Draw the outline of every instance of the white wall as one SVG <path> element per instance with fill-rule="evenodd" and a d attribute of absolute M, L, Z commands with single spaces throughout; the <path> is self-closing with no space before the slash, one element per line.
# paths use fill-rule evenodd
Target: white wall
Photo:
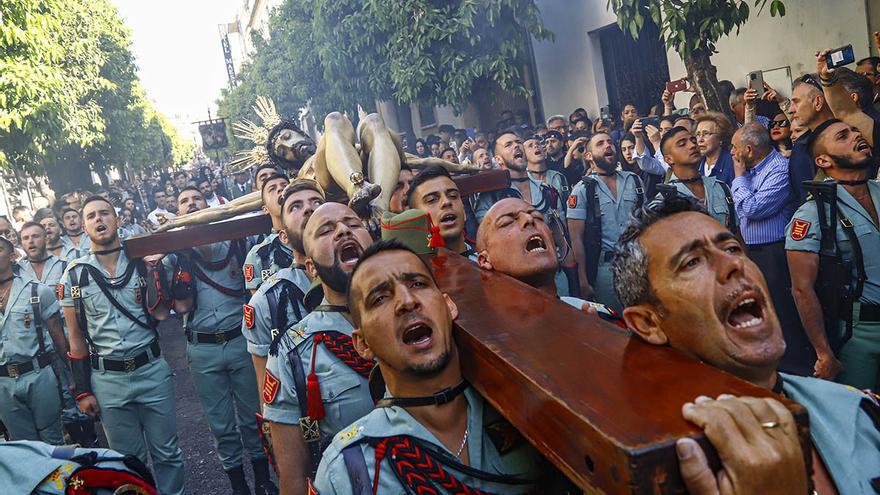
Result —
<path fill-rule="evenodd" d="M 793 79 L 805 72 L 815 70 L 814 51 L 823 48 L 834 48 L 853 43 L 856 59 L 867 56 L 870 42 L 865 0 L 785 0 L 786 17 L 770 17 L 768 5 L 759 17 L 753 7 L 751 16 L 738 35 L 733 34 L 719 41 L 713 61 L 717 68 L 719 79 L 729 79 L 738 86 L 745 86 L 745 75 L 750 71 L 790 65 Z M 598 37 L 589 33 L 615 22 L 616 16 L 606 9 L 607 0 L 536 0 L 546 26 L 557 35 L 555 41 L 533 42 L 540 90 L 545 115 L 562 114 L 566 116 L 575 108 L 584 106 L 592 117 L 597 115 L 600 107 L 608 103 Z M 684 66 L 677 53 L 670 51 L 667 56 L 671 80 L 687 75 Z M 780 72 L 767 75 L 768 82 L 781 81 L 787 77 Z M 686 106 L 689 95 L 683 93 L 675 100 L 678 106 Z"/>

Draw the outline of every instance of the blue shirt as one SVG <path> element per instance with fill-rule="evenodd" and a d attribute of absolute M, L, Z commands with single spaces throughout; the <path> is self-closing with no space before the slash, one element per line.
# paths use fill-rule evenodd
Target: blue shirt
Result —
<path fill-rule="evenodd" d="M 734 177 L 733 162 L 732 156 L 728 150 L 722 149 L 720 152 L 719 156 L 710 173 L 706 174 L 706 170 L 707 162 L 706 157 L 703 157 L 700 163 L 699 168 L 701 174 L 713 177 L 729 185 L 731 184 Z"/>
<path fill-rule="evenodd" d="M 789 160 L 773 149 L 762 161 L 739 177 L 735 177 L 731 188 L 735 203 L 736 212 L 740 222 L 740 230 L 746 244 L 763 244 L 781 241 L 785 236 L 785 229 L 796 207 L 791 200 L 791 186 L 788 172 Z"/>
<path fill-rule="evenodd" d="M 802 182 L 811 180 L 815 177 L 816 171 L 815 165 L 807 150 L 807 142 L 812 131 L 808 131 L 793 142 L 791 154 L 789 160 L 789 168 L 791 179 L 793 200 L 799 205 L 804 203 L 807 197 L 807 191 L 802 187 Z"/>

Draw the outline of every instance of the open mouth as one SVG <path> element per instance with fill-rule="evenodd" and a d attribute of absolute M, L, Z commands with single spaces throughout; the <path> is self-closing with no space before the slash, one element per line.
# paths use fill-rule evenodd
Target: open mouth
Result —
<path fill-rule="evenodd" d="M 99 233 L 105 232 L 107 230 L 107 226 L 102 224 L 103 225 L 98 225 L 96 228 L 96 232 Z"/>
<path fill-rule="evenodd" d="M 856 146 L 855 151 L 860 152 L 867 150 L 871 150 L 871 148 L 869 144 L 865 141 L 864 140 L 860 140 Z"/>
<path fill-rule="evenodd" d="M 456 221 L 457 217 L 454 213 L 447 213 L 443 215 L 442 215 L 440 219 L 440 224 L 443 225 L 447 225 L 452 224 Z"/>
<path fill-rule="evenodd" d="M 745 294 L 739 300 L 734 302 L 726 320 L 727 324 L 736 329 L 748 329 L 760 325 L 764 320 L 763 300 L 759 297 Z"/>
<path fill-rule="evenodd" d="M 542 236 L 536 234 L 528 238 L 526 245 L 526 251 L 530 253 L 541 252 L 546 252 L 546 244 Z"/>
<path fill-rule="evenodd" d="M 433 331 L 428 325 L 423 322 L 416 322 L 405 328 L 402 337 L 403 343 L 407 345 L 423 345 L 430 342 Z"/>
<path fill-rule="evenodd" d="M 515 159 L 521 159 L 524 157 L 524 153 L 522 150 L 518 150 L 514 152 L 513 157 Z"/>
<path fill-rule="evenodd" d="M 362 250 L 359 244 L 354 240 L 344 242 L 338 249 L 337 254 L 338 261 L 343 264 L 355 264 L 359 260 Z"/>
<path fill-rule="evenodd" d="M 197 206 L 193 205 L 192 205 L 187 208 L 187 213 L 192 213 L 198 211 L 199 209 Z"/>

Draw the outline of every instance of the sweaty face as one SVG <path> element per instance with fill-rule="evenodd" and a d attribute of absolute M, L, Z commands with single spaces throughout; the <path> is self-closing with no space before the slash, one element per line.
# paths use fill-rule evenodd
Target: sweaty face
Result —
<path fill-rule="evenodd" d="M 44 228 L 46 233 L 46 238 L 48 243 L 53 245 L 57 243 L 60 238 L 61 233 L 61 229 L 54 217 L 48 217 L 41 220 L 40 223 Z"/>
<path fill-rule="evenodd" d="M 406 199 L 409 192 L 410 185 L 414 176 L 412 170 L 405 170 L 401 169 L 399 174 L 397 183 L 396 185 L 390 201 L 390 210 L 395 213 L 403 212 L 406 208 Z"/>
<path fill-rule="evenodd" d="M 527 168 L 527 164 L 525 156 L 525 151 L 522 142 L 519 137 L 511 133 L 507 133 L 498 137 L 495 147 L 496 153 L 496 161 L 501 165 L 502 163 L 505 167 L 518 172 L 525 172 Z"/>
<path fill-rule="evenodd" d="M 191 189 L 187 189 L 178 195 L 178 212 L 185 214 L 192 213 L 207 208 L 207 204 L 202 193 Z"/>
<path fill-rule="evenodd" d="M 263 205 L 268 214 L 274 218 L 279 218 L 281 213 L 281 206 L 279 203 L 279 199 L 281 196 L 285 187 L 290 183 L 286 178 L 274 178 L 262 188 L 262 193 Z"/>
<path fill-rule="evenodd" d="M 548 277 L 553 278 L 558 267 L 556 248 L 551 231 L 544 221 L 542 213 L 524 201 L 516 198 L 507 198 L 493 205 L 481 224 L 481 248 L 478 257 L 478 262 L 482 268 L 494 270 L 520 280 L 530 282 L 541 281 Z"/>
<path fill-rule="evenodd" d="M 324 203 L 324 200 L 318 192 L 307 189 L 299 191 L 288 196 L 283 206 L 283 214 L 282 216 L 284 228 L 290 244 L 297 252 L 304 253 L 303 238 L 303 232 L 305 224 L 315 210 Z"/>
<path fill-rule="evenodd" d="M 306 265 L 313 273 L 321 276 L 322 281 L 335 291 L 344 293 L 348 278 L 364 249 L 372 243 L 372 239 L 358 216 L 347 206 L 336 203 L 325 203 L 316 209 L 307 221 L 303 234 Z"/>
<path fill-rule="evenodd" d="M 695 134 L 700 152 L 704 155 L 710 154 L 720 149 L 721 143 L 718 126 L 713 121 L 703 121 L 697 124 L 697 128 Z"/>
<path fill-rule="evenodd" d="M 465 217 L 463 202 L 457 186 L 454 181 L 446 177 L 436 177 L 420 184 L 410 199 L 410 206 L 429 213 L 433 224 L 439 226 L 441 236 L 448 241 L 454 241 L 459 240 L 464 229 Z"/>
<path fill-rule="evenodd" d="M 69 211 L 64 213 L 62 220 L 64 224 L 65 230 L 70 234 L 77 234 L 81 232 L 83 227 L 82 220 L 79 214 L 73 211 Z"/>
<path fill-rule="evenodd" d="M 29 227 L 21 230 L 21 244 L 27 255 L 31 260 L 40 261 L 45 257 L 46 249 L 46 237 L 45 232 L 42 228 L 34 227 Z"/>
<path fill-rule="evenodd" d="M 106 202 L 102 201 L 92 201 L 85 206 L 83 211 L 85 231 L 93 244 L 102 245 L 110 244 L 118 238 L 118 220 L 114 208 Z"/>
<path fill-rule="evenodd" d="M 671 346 L 734 374 L 758 367 L 773 367 L 785 350 L 780 326 L 764 278 L 759 269 L 745 254 L 743 247 L 733 234 L 709 216 L 694 211 L 674 215 L 659 221 L 647 229 L 640 240 L 648 255 L 648 278 L 663 309 L 658 316 L 660 329 L 666 335 Z"/>
<path fill-rule="evenodd" d="M 456 306 L 447 295 L 439 290 L 425 265 L 416 255 L 404 250 L 389 250 L 375 255 L 367 260 L 358 270 L 352 281 L 352 302 L 357 308 L 359 323 L 355 336 L 359 350 L 366 346 L 365 358 L 377 357 L 383 367 L 383 373 L 398 373 L 415 377 L 433 377 L 445 369 L 456 351 L 452 335 L 452 322 L 458 315 Z"/>
<path fill-rule="evenodd" d="M 699 164 L 701 156 L 696 137 L 686 132 L 679 132 L 671 138 L 666 143 L 664 150 L 664 158 L 670 165 L 679 166 L 691 166 Z"/>

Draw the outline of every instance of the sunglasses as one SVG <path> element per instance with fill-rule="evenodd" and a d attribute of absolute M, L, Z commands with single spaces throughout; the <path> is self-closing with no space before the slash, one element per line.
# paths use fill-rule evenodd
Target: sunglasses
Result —
<path fill-rule="evenodd" d="M 790 126 L 790 122 L 787 120 L 773 120 L 768 123 L 768 128 L 781 127 L 781 128 L 788 127 Z"/>

